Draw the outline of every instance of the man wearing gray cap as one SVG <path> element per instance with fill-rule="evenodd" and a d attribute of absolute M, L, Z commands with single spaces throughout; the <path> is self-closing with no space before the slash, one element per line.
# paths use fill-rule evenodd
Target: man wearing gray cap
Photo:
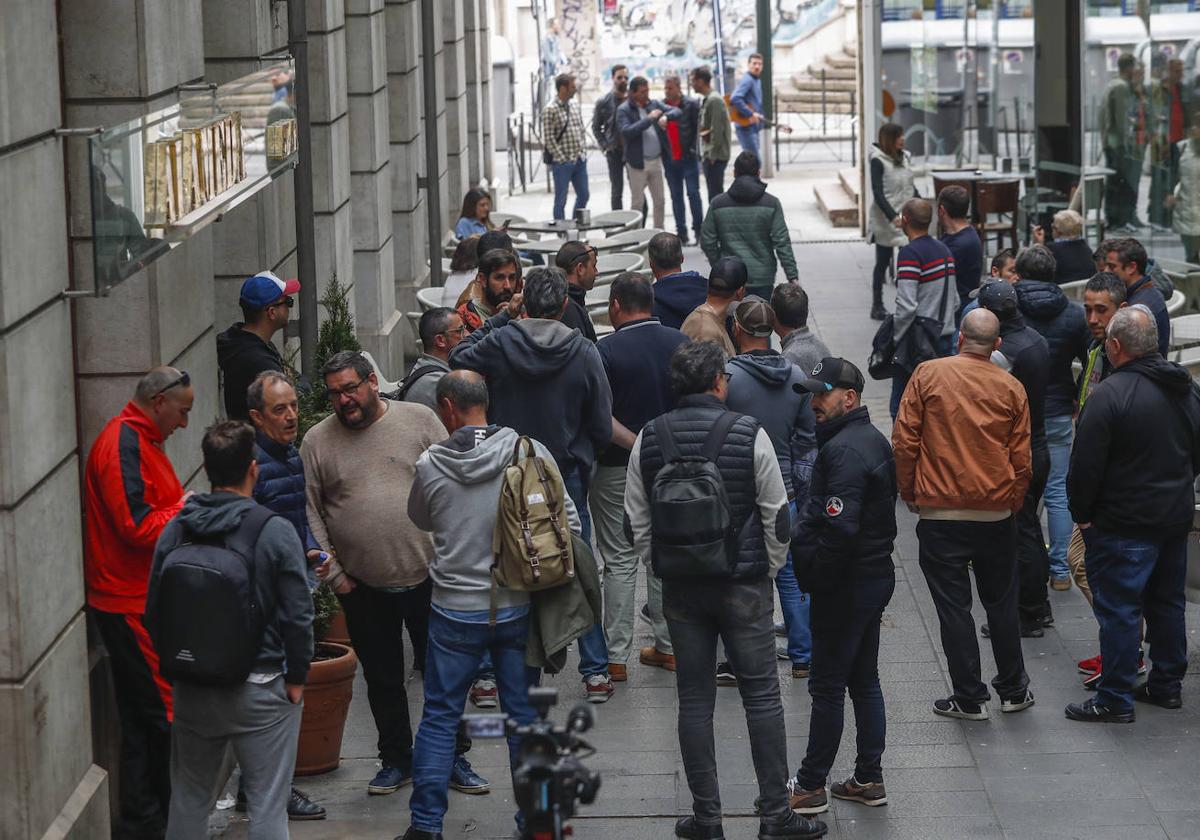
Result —
<path fill-rule="evenodd" d="M 880 763 L 885 744 L 885 709 L 878 674 L 880 621 L 895 588 L 895 572 L 891 557 L 896 532 L 895 505 L 897 494 L 895 462 L 889 442 L 871 423 L 867 408 L 860 403 L 864 382 L 861 372 L 845 359 L 825 357 L 798 386 L 811 394 L 819 449 L 808 493 L 797 500 L 799 510 L 792 543 L 792 556 L 801 587 L 818 594 L 812 605 L 813 666 L 809 686 L 812 704 L 807 752 L 792 787 L 791 810 L 806 815 L 829 810 L 825 786 L 841 740 L 845 692 L 849 688 L 857 726 L 857 753 L 854 774 L 846 781 L 833 783 L 828 790 L 834 797 L 876 807 L 887 803 Z"/>

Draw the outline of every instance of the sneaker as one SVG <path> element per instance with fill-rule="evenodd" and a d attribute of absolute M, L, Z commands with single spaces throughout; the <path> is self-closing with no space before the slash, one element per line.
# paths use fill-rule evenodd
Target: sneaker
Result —
<path fill-rule="evenodd" d="M 783 823 L 771 824 L 760 822 L 758 836 L 759 840 L 815 840 L 826 835 L 828 828 L 824 822 L 806 817 L 794 812 L 789 814 L 787 819 Z"/>
<path fill-rule="evenodd" d="M 716 674 L 716 679 L 717 685 L 722 686 L 731 687 L 737 685 L 737 677 L 728 661 L 723 661 L 718 664 Z"/>
<path fill-rule="evenodd" d="M 701 824 L 697 823 L 694 816 L 688 816 L 677 820 L 675 827 L 675 836 L 687 840 L 725 840 L 722 824 Z"/>
<path fill-rule="evenodd" d="M 676 660 L 674 654 L 663 653 L 653 646 L 649 646 L 641 649 L 639 655 L 639 660 L 642 664 L 654 667 L 659 667 L 672 672 L 676 671 Z"/>
<path fill-rule="evenodd" d="M 472 795 L 488 794 L 490 790 L 490 784 L 486 779 L 474 771 L 469 761 L 465 755 L 455 755 L 449 782 L 449 787 L 460 792 Z"/>
<path fill-rule="evenodd" d="M 405 774 L 401 769 L 384 764 L 368 784 L 367 790 L 369 795 L 385 795 L 393 793 L 403 787 L 412 783 L 413 779 L 411 772 Z"/>
<path fill-rule="evenodd" d="M 1044 627 L 1049 625 L 1042 624 L 1042 620 L 1034 623 L 1020 622 L 1019 627 L 1020 636 L 1024 638 L 1040 638 L 1044 637 Z M 981 637 L 990 639 L 990 628 L 988 624 L 983 624 L 980 629 Z M 1049 623 L 1053 623 L 1052 617 Z"/>
<path fill-rule="evenodd" d="M 776 649 L 777 660 L 782 661 L 790 661 L 790 655 L 788 651 L 788 644 L 786 640 L 780 640 L 776 642 L 775 650 Z"/>
<path fill-rule="evenodd" d="M 606 703 L 616 691 L 609 674 L 595 674 L 586 678 L 585 683 L 586 700 L 590 703 Z"/>
<path fill-rule="evenodd" d="M 1023 695 L 1007 698 L 1001 698 L 1001 713 L 1013 713 L 1021 711 L 1034 705 L 1035 700 L 1031 692 L 1027 689 Z"/>
<path fill-rule="evenodd" d="M 1080 704 L 1069 704 L 1065 709 L 1065 716 L 1071 720 L 1086 722 L 1131 723 L 1135 722 L 1135 713 L 1131 710 L 1127 712 L 1114 711 L 1091 698 Z"/>
<path fill-rule="evenodd" d="M 827 812 L 829 808 L 828 799 L 824 786 L 811 790 L 807 790 L 801 787 L 795 777 L 788 780 L 789 806 L 793 812 L 804 815 L 812 815 Z"/>
<path fill-rule="evenodd" d="M 786 623 L 781 621 L 774 624 L 774 632 L 776 636 L 783 637 L 787 636 Z"/>
<path fill-rule="evenodd" d="M 965 720 L 980 721 L 989 719 L 989 715 L 986 703 L 971 703 L 950 698 L 936 700 L 933 705 L 934 713 L 943 716 Z"/>
<path fill-rule="evenodd" d="M 1102 675 L 1102 671 L 1098 670 L 1083 680 L 1083 686 L 1086 690 L 1093 691 L 1098 690 Z M 1143 655 L 1139 655 L 1139 659 L 1137 672 L 1138 676 L 1145 675 L 1148 671 Z"/>
<path fill-rule="evenodd" d="M 1165 709 L 1172 710 L 1180 709 L 1182 705 L 1181 694 L 1167 695 L 1162 695 L 1152 692 L 1148 684 L 1145 684 L 1135 690 L 1134 695 L 1135 701 L 1147 703 L 1158 706 Z"/>
<path fill-rule="evenodd" d="M 1065 577 L 1063 578 L 1052 578 L 1050 582 L 1051 588 L 1056 591 L 1067 591 L 1071 588 L 1072 582 L 1070 577 Z"/>
<path fill-rule="evenodd" d="M 469 701 L 476 707 L 482 709 L 492 709 L 498 706 L 498 691 L 496 682 L 492 679 L 476 679 L 469 690 Z"/>
<path fill-rule="evenodd" d="M 887 805 L 888 800 L 883 782 L 869 782 L 861 785 L 853 775 L 844 782 L 834 783 L 830 786 L 831 794 L 838 799 L 857 802 L 871 807 Z"/>
<path fill-rule="evenodd" d="M 1077 664 L 1077 669 L 1080 674 L 1091 675 L 1097 673 L 1101 670 L 1101 657 L 1099 654 L 1093 657 L 1081 660 Z"/>
<path fill-rule="evenodd" d="M 792 677 L 795 679 L 806 679 L 810 676 L 811 668 L 811 662 L 800 662 L 798 663 L 793 663 L 792 670 Z"/>

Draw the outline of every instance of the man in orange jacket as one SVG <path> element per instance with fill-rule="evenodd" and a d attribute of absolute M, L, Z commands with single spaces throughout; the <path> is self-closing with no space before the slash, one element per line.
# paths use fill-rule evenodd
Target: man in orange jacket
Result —
<path fill-rule="evenodd" d="M 171 367 L 157 367 L 138 381 L 133 399 L 103 429 L 90 451 L 85 472 L 84 497 L 86 519 L 85 572 L 88 605 L 110 656 L 121 727 L 120 812 L 114 838 L 162 837 L 165 827 L 170 796 L 169 769 L 171 690 L 159 673 L 158 659 L 143 621 L 153 550 L 163 527 L 181 508 L 186 496 L 162 445 L 175 430 L 186 427 L 194 396 L 188 374 Z"/>

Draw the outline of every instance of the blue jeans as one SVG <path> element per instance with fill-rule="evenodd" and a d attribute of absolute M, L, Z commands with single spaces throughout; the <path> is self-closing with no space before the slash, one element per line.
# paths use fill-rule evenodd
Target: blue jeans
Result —
<path fill-rule="evenodd" d="M 551 165 L 551 170 L 554 188 L 553 219 L 560 220 L 565 218 L 564 214 L 567 197 L 568 186 L 574 186 L 576 198 L 573 212 L 586 207 L 589 197 L 589 191 L 586 159 L 581 159 L 568 163 L 555 163 Z"/>
<path fill-rule="evenodd" d="M 677 232 L 681 239 L 687 239 L 687 208 L 691 210 L 695 240 L 699 241 L 703 217 L 700 194 L 699 175 L 699 161 L 695 159 L 683 159 L 675 161 L 664 156 L 663 160 L 665 177 L 669 188 Z M 685 185 L 688 205 L 684 204 Z"/>
<path fill-rule="evenodd" d="M 1185 615 L 1186 534 L 1165 539 L 1143 539 L 1121 536 L 1093 526 L 1081 530 L 1086 547 L 1085 566 L 1093 597 L 1093 609 L 1100 626 L 1100 647 L 1103 667 L 1096 701 L 1116 711 L 1131 711 L 1140 650 L 1142 617 L 1146 623 L 1146 637 L 1153 666 L 1148 679 L 1150 690 L 1158 696 L 1178 696 L 1187 666 Z"/>
<path fill-rule="evenodd" d="M 778 572 L 775 581 L 787 634 L 789 657 L 793 665 L 812 662 L 812 635 L 810 625 L 810 600 L 808 595 L 800 590 L 795 574 L 791 554 L 789 550 L 785 566 Z M 796 501 L 790 503 L 793 521 L 796 516 Z"/>
<path fill-rule="evenodd" d="M 580 657 L 579 672 L 585 679 L 590 676 L 608 673 L 608 650 L 603 627 L 603 615 L 597 617 L 597 623 L 583 636 L 577 641 Z M 563 476 L 564 486 L 576 507 L 582 526 L 581 537 L 586 542 L 591 544 L 591 521 L 588 509 L 588 497 L 589 475 L 578 467 Z"/>
<path fill-rule="evenodd" d="M 1050 577 L 1059 580 L 1069 579 L 1070 573 L 1067 558 L 1073 525 L 1067 502 L 1066 483 L 1073 437 L 1073 418 L 1069 415 L 1045 417 L 1045 426 L 1050 459 L 1050 471 L 1043 497 L 1047 515 L 1050 544 Z"/>
<path fill-rule="evenodd" d="M 801 786 L 808 791 L 824 786 L 837 754 L 843 730 L 845 693 L 849 688 L 855 714 L 857 752 L 854 775 L 858 783 L 882 782 L 881 757 L 885 747 L 886 726 L 884 702 L 878 675 L 878 660 L 882 614 L 895 589 L 894 577 L 861 580 L 822 593 L 812 609 L 814 654 L 809 686 L 812 704 L 807 751 L 798 775 Z"/>
<path fill-rule="evenodd" d="M 424 709 L 414 744 L 413 766 L 414 786 L 410 801 L 413 828 L 437 834 L 443 830 L 443 819 L 448 807 L 448 785 L 454 756 L 455 736 L 470 686 L 484 653 L 490 653 L 496 668 L 501 709 L 512 719 L 521 724 L 531 723 L 537 714 L 527 698 L 531 680 L 524 659 L 528 628 L 528 616 L 491 626 L 486 623 L 474 624 L 451 620 L 433 609 L 429 621 L 428 651 L 424 675 Z M 521 738 L 508 736 L 510 768 L 515 767 Z"/>
<path fill-rule="evenodd" d="M 735 126 L 735 133 L 738 141 L 743 151 L 752 151 L 761 160 L 759 137 L 761 129 L 757 127 L 750 128 L 748 127 Z"/>

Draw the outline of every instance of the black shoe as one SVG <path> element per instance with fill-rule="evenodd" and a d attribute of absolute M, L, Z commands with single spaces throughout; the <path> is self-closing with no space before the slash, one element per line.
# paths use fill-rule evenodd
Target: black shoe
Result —
<path fill-rule="evenodd" d="M 978 721 L 987 720 L 990 716 L 985 703 L 971 703 L 967 701 L 950 698 L 945 698 L 934 701 L 933 708 L 934 713 L 942 716 L 965 720 Z"/>
<path fill-rule="evenodd" d="M 719 686 L 724 686 L 731 687 L 737 685 L 737 677 L 728 661 L 724 661 L 718 664 L 716 674 L 716 681 Z"/>
<path fill-rule="evenodd" d="M 1159 695 L 1151 691 L 1147 683 L 1135 690 L 1134 695 L 1135 701 L 1147 703 L 1158 706 L 1164 709 L 1175 710 L 1181 708 L 1182 704 L 1181 694 L 1167 695 Z"/>
<path fill-rule="evenodd" d="M 410 827 L 404 835 L 398 836 L 394 840 L 443 840 L 442 832 L 437 833 L 429 832 Z"/>
<path fill-rule="evenodd" d="M 885 320 L 889 314 L 882 303 L 877 303 L 872 306 L 870 313 L 870 317 L 872 320 L 881 321 Z"/>
<path fill-rule="evenodd" d="M 310 800 L 305 794 L 292 786 L 287 808 L 288 820 L 295 821 L 322 820 L 326 818 L 326 809 Z"/>
<path fill-rule="evenodd" d="M 1135 722 L 1135 714 L 1132 710 L 1127 712 L 1118 712 L 1098 703 L 1093 699 L 1089 699 L 1079 704 L 1069 704 L 1065 709 L 1065 715 L 1068 719 L 1083 722 L 1131 723 Z"/>
<path fill-rule="evenodd" d="M 1044 637 L 1044 627 L 1049 625 L 1043 625 L 1040 621 L 1037 623 L 1029 623 L 1021 622 L 1019 628 L 1020 636 L 1024 638 L 1040 638 Z M 980 631 L 983 638 L 991 638 L 989 625 L 983 624 Z M 1049 621 L 1053 622 L 1052 617 Z"/>
<path fill-rule="evenodd" d="M 709 825 L 697 823 L 694 816 L 688 816 L 677 820 L 675 827 L 675 836 L 689 840 L 725 840 L 722 824 Z"/>
<path fill-rule="evenodd" d="M 822 821 L 805 817 L 792 811 L 784 822 L 776 824 L 760 823 L 758 836 L 759 840 L 812 840 L 825 836 L 828 830 L 827 825 Z"/>

